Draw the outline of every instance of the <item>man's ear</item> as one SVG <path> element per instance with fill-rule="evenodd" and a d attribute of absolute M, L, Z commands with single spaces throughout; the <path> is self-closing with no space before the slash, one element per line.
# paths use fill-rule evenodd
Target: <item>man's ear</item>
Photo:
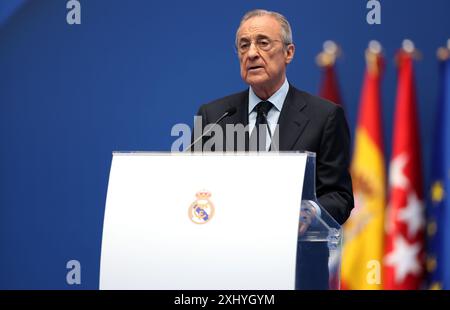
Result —
<path fill-rule="evenodd" d="M 286 49 L 285 53 L 286 57 L 286 64 L 288 64 L 293 60 L 295 52 L 295 45 L 293 44 L 289 44 Z"/>

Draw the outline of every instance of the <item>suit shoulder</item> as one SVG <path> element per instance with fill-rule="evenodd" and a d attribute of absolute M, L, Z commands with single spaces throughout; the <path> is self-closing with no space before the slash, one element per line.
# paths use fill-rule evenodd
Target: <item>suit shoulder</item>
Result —
<path fill-rule="evenodd" d="M 203 105 L 199 108 L 204 109 L 210 111 L 224 110 L 233 104 L 238 104 L 245 100 L 247 95 L 248 95 L 248 90 L 247 90 L 236 93 L 217 99 Z"/>
<path fill-rule="evenodd" d="M 338 105 L 333 102 L 318 96 L 314 95 L 311 94 L 305 91 L 297 90 L 296 90 L 310 108 L 320 111 L 328 115 L 331 113 L 333 113 L 337 110 L 342 109 L 342 107 Z"/>

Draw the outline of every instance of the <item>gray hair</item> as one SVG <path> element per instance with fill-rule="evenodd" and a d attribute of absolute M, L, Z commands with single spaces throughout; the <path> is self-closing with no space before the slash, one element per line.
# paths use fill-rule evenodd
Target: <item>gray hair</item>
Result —
<path fill-rule="evenodd" d="M 292 35 L 292 31 L 289 23 L 285 17 L 281 14 L 276 12 L 260 9 L 256 9 L 246 13 L 241 20 L 240 24 L 236 32 L 235 43 L 237 47 L 238 40 L 238 34 L 239 30 L 243 23 L 250 19 L 254 17 L 263 16 L 271 16 L 275 18 L 279 23 L 281 27 L 281 32 L 282 40 L 285 46 L 293 43 Z"/>

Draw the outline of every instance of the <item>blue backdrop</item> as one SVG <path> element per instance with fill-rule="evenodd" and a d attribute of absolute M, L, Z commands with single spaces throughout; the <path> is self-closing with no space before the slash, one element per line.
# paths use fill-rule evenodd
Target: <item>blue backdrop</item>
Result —
<path fill-rule="evenodd" d="M 382 25 L 371 26 L 366 23 L 366 2 L 361 0 L 261 1 L 215 1 L 81 0 L 81 25 L 67 25 L 66 20 L 66 0 L 46 0 L 32 1 L 0 0 L 0 289 L 97 289 L 98 283 L 102 226 L 111 154 L 115 150 L 169 150 L 174 139 L 169 134 L 174 123 L 190 123 L 199 105 L 244 88 L 234 47 L 234 35 L 241 16 L 250 9 L 264 8 L 281 12 L 290 20 L 297 49 L 296 56 L 288 71 L 288 80 L 299 88 L 317 94 L 320 74 L 314 60 L 326 39 L 333 39 L 342 46 L 344 53 L 338 64 L 341 89 L 350 126 L 354 129 L 365 62 L 363 54 L 369 40 L 378 39 L 384 47 L 387 60 L 386 74 L 383 83 L 384 133 L 387 157 L 389 159 L 396 84 L 393 56 L 404 38 L 411 38 L 423 54 L 423 59 L 416 64 L 421 133 L 424 161 L 430 158 L 431 138 L 438 84 L 436 49 L 445 44 L 450 34 L 450 2 L 446 0 L 421 1 L 417 0 L 382 1 Z M 72 259 L 80 260 L 82 268 L 82 283 L 78 287 L 66 284 L 66 262 Z M 429 167 L 426 163 L 425 171 L 428 176 Z"/>

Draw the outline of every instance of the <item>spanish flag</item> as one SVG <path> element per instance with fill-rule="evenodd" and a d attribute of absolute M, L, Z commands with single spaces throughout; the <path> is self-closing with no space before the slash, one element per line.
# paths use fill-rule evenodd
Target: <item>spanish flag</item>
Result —
<path fill-rule="evenodd" d="M 360 102 L 358 121 L 355 136 L 354 152 L 351 167 L 355 203 L 355 207 L 351 216 L 344 226 L 344 243 L 343 247 L 341 281 L 343 289 L 382 289 L 381 266 L 383 251 L 384 219 L 386 200 L 386 185 L 385 162 L 383 151 L 381 103 L 380 94 L 380 80 L 382 75 L 383 63 L 380 44 L 372 40 L 366 52 L 366 59 L 367 65 Z"/>

